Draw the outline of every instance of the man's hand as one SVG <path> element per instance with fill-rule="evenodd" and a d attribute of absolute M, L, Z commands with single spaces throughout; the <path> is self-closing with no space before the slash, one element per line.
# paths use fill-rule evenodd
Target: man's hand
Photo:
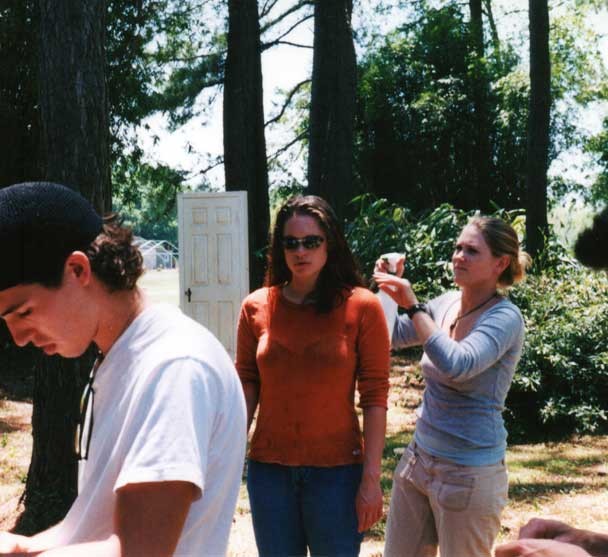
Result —
<path fill-rule="evenodd" d="M 122 557 L 125 555 L 121 552 L 120 541 L 116 535 L 112 535 L 105 540 L 55 548 L 39 554 L 39 557 Z M 34 554 L 28 554 L 23 557 L 29 557 Z"/>
<path fill-rule="evenodd" d="M 519 530 L 519 539 L 527 538 L 553 539 L 559 541 L 576 545 L 580 545 L 580 539 L 579 530 L 563 522 L 555 520 L 538 518 L 533 518 Z"/>
<path fill-rule="evenodd" d="M 23 553 L 28 552 L 28 544 L 29 538 L 25 536 L 14 534 L 7 532 L 0 532 L 0 554 Z"/>
<path fill-rule="evenodd" d="M 360 484 L 356 498 L 356 510 L 358 521 L 358 532 L 364 532 L 370 528 L 382 517 L 383 511 L 383 504 L 382 491 L 379 480 L 364 477 Z"/>
<path fill-rule="evenodd" d="M 542 539 L 522 539 L 498 546 L 495 551 L 495 557 L 590 557 L 590 554 L 577 546 L 552 540 Z"/>
<path fill-rule="evenodd" d="M 521 528 L 519 534 L 519 539 L 528 538 L 548 539 L 578 546 L 582 548 L 590 554 L 595 556 L 608 555 L 608 535 L 600 533 L 573 527 L 561 521 L 548 519 L 534 518 Z"/>

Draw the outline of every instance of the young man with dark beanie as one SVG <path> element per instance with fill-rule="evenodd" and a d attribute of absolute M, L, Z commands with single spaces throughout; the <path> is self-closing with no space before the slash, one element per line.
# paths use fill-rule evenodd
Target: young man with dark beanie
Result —
<path fill-rule="evenodd" d="M 68 514 L 58 525 L 32 537 L 0 533 L 0 554 L 22 555 L 131 557 L 224 555 L 240 483 L 246 438 L 246 415 L 241 386 L 231 360 L 221 345 L 208 331 L 169 305 L 151 305 L 136 283 L 143 271 L 141 254 L 133 245 L 131 231 L 119 225 L 115 218 L 101 219 L 85 199 L 72 190 L 49 182 L 19 184 L 0 190 L 0 244 L 5 262 L 0 269 L 0 313 L 18 346 L 33 344 L 47 353 L 77 358 L 93 343 L 100 351 L 83 398 L 84 410 L 79 436 L 79 494 Z"/>

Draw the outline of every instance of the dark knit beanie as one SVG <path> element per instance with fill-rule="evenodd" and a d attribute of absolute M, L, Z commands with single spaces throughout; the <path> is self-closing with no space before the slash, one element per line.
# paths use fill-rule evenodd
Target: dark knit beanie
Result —
<path fill-rule="evenodd" d="M 3 262 L 0 268 L 0 291 L 20 284 L 37 283 L 48 285 L 62 276 L 63 267 L 68 256 L 74 251 L 86 249 L 102 230 L 102 220 L 87 200 L 75 191 L 57 184 L 46 182 L 28 182 L 7 187 L 0 190 L 0 251 L 3 255 Z"/>
<path fill-rule="evenodd" d="M 591 227 L 583 231 L 577 239 L 574 249 L 577 259 L 583 264 L 594 269 L 604 269 L 608 270 L 608 250 L 607 246 L 608 240 L 608 207 L 595 216 Z"/>

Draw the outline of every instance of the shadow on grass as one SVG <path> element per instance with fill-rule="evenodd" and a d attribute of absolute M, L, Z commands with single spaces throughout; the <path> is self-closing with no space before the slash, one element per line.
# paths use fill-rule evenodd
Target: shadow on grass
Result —
<path fill-rule="evenodd" d="M 528 501 L 538 497 L 546 497 L 588 490 L 590 487 L 587 483 L 577 481 L 563 482 L 520 482 L 512 483 L 509 487 L 509 499 L 520 502 L 523 501 Z"/>
<path fill-rule="evenodd" d="M 590 472 L 586 469 L 592 466 L 603 464 L 605 461 L 605 455 L 598 454 L 593 456 L 584 456 L 579 458 L 563 456 L 553 456 L 549 455 L 544 458 L 537 458 L 529 460 L 520 460 L 512 459 L 509 464 L 510 469 L 514 471 L 522 469 L 530 469 L 543 471 L 545 473 L 567 475 L 585 475 Z"/>

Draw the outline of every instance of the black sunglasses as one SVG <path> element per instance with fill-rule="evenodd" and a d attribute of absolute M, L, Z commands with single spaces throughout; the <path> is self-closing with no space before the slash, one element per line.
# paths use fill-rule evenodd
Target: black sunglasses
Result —
<path fill-rule="evenodd" d="M 75 445 L 76 453 L 78 460 L 87 460 L 88 457 L 94 422 L 94 417 L 93 412 L 95 391 L 93 386 L 96 373 L 103 359 L 103 355 L 99 354 L 90 373 L 88 382 L 82 395 L 80 406 L 80 416 L 76 434 Z"/>
<path fill-rule="evenodd" d="M 316 235 L 309 235 L 302 238 L 298 238 L 291 236 L 286 236 L 282 238 L 282 242 L 284 249 L 291 251 L 297 250 L 300 245 L 305 249 L 309 250 L 316 249 L 323 243 L 324 239 L 323 237 Z"/>

